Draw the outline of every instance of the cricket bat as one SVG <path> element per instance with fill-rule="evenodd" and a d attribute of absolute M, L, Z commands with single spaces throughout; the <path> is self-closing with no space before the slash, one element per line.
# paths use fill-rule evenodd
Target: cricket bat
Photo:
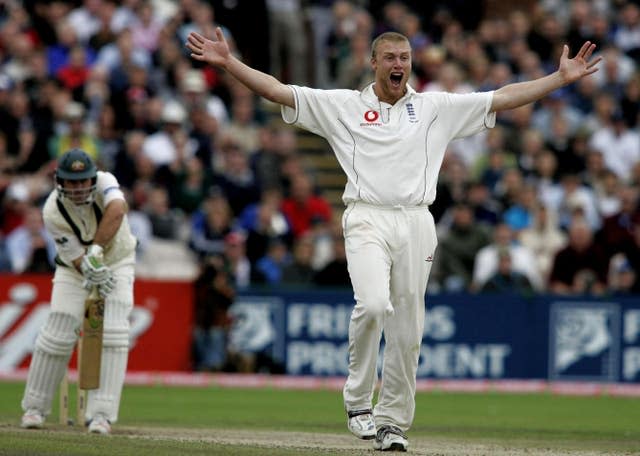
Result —
<path fill-rule="evenodd" d="M 78 352 L 78 388 L 84 390 L 95 389 L 99 388 L 100 382 L 101 359 L 103 340 L 104 300 L 99 294 L 97 287 L 94 286 L 91 291 L 85 302 L 85 311 L 80 338 L 81 349 Z"/>

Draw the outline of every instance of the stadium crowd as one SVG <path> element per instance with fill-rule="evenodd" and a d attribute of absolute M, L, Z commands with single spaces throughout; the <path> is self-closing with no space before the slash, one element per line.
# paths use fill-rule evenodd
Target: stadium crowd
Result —
<path fill-rule="evenodd" d="M 191 30 L 210 37 L 219 25 L 237 54 L 254 67 L 269 72 L 289 84 L 360 89 L 373 78 L 369 64 L 371 39 L 383 31 L 396 30 L 408 36 L 414 52 L 412 86 L 419 91 L 467 92 L 492 90 L 510 82 L 532 79 L 553 71 L 564 42 L 574 51 L 588 39 L 605 58 L 598 73 L 537 103 L 498 115 L 497 127 L 470 138 L 453 142 L 444 162 L 433 211 L 440 239 L 428 292 L 497 291 L 612 294 L 640 292 L 640 4 L 633 0 L 551 0 L 511 2 L 513 7 L 469 13 L 461 2 L 443 1 L 292 0 L 210 1 L 129 0 L 41 1 L 2 1 L 0 15 L 0 271 L 17 273 L 52 271 L 54 248 L 42 225 L 40 207 L 51 188 L 58 155 L 79 146 L 119 180 L 129 199 L 131 226 L 139 240 L 139 276 L 191 277 L 204 300 L 232 301 L 235 290 L 253 286 L 349 286 L 339 212 L 314 182 L 314 167 L 298 149 L 298 132 L 279 120 L 279 111 L 214 69 L 190 59 L 184 43 Z M 222 314 L 201 316 L 225 326 Z"/>

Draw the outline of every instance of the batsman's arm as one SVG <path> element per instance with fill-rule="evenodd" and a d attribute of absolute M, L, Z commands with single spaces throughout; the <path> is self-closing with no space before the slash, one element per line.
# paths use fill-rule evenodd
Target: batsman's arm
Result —
<path fill-rule="evenodd" d="M 98 244 L 101 248 L 107 245 L 115 235 L 120 227 L 124 217 L 126 214 L 128 209 L 126 201 L 121 199 L 115 199 L 107 204 L 102 218 L 94 236 L 93 244 Z M 72 261 L 77 270 L 81 272 L 81 265 L 84 255 L 83 255 Z"/>
<path fill-rule="evenodd" d="M 224 69 L 236 79 L 255 93 L 273 102 L 293 108 L 295 107 L 295 101 L 293 91 L 287 86 L 272 76 L 259 71 L 248 66 L 235 57 L 230 51 L 221 28 L 216 27 L 216 41 L 208 39 L 196 32 L 192 32 L 188 37 L 186 45 L 191 51 L 191 57 L 196 60 L 207 63 Z"/>

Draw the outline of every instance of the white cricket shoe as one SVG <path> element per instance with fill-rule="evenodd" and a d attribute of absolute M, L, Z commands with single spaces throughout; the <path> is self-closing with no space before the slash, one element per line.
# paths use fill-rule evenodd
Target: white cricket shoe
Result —
<path fill-rule="evenodd" d="M 399 451 L 403 452 L 407 451 L 408 445 L 407 436 L 398 427 L 391 425 L 382 425 L 377 431 L 373 445 L 374 450 L 389 451 Z"/>
<path fill-rule="evenodd" d="M 23 415 L 21 421 L 21 427 L 27 429 L 39 429 L 43 428 L 45 419 L 43 413 L 36 409 L 28 409 Z"/>
<path fill-rule="evenodd" d="M 352 411 L 348 412 L 348 427 L 351 433 L 353 433 L 358 438 L 366 440 L 374 439 L 376 435 L 375 421 L 371 410 L 369 409 L 364 410 Z"/>
<path fill-rule="evenodd" d="M 99 413 L 94 416 L 89 425 L 88 430 L 89 433 L 107 435 L 111 433 L 111 428 L 109 420 L 102 414 Z"/>

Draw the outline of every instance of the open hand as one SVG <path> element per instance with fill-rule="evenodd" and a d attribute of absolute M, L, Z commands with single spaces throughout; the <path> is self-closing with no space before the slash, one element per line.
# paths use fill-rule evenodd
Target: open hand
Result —
<path fill-rule="evenodd" d="M 596 45 L 588 41 L 586 41 L 574 58 L 570 59 L 568 58 L 569 52 L 569 47 L 564 45 L 562 54 L 560 59 L 559 72 L 567 83 L 571 83 L 585 76 L 595 73 L 599 68 L 596 66 L 602 59 L 601 55 L 591 61 L 591 57 L 596 47 Z"/>
<path fill-rule="evenodd" d="M 216 27 L 215 31 L 216 35 L 216 40 L 211 40 L 196 32 L 192 32 L 188 35 L 186 46 L 191 52 L 190 56 L 196 60 L 206 62 L 213 65 L 223 67 L 230 55 L 230 50 L 223 33 L 220 27 Z"/>

